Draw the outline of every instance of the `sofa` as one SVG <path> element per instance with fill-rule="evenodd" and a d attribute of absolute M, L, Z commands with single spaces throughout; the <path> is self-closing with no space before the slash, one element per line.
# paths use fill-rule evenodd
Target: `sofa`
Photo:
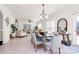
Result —
<path fill-rule="evenodd" d="M 16 30 L 16 37 L 22 37 L 27 36 L 27 33 L 22 30 L 18 30 L 17 32 Z"/>

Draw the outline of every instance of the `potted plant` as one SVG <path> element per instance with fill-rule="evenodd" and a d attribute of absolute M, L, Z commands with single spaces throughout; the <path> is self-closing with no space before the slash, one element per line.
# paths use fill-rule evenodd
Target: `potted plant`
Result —
<path fill-rule="evenodd" d="M 12 33 L 12 37 L 15 37 L 15 33 L 17 29 L 14 24 L 11 24 Z"/>

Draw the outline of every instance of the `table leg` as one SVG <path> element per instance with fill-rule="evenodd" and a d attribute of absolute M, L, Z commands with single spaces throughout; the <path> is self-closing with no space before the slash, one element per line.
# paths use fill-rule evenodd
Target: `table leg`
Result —
<path fill-rule="evenodd" d="M 58 51 L 59 49 L 59 54 L 61 54 L 61 48 L 59 46 Z"/>

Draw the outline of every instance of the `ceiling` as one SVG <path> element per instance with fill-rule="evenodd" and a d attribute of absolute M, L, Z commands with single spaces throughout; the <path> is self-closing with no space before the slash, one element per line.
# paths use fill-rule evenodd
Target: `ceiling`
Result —
<path fill-rule="evenodd" d="M 33 20 L 37 21 L 39 18 L 40 14 L 42 11 L 42 5 L 40 4 L 5 4 L 5 5 L 14 15 L 14 16 L 19 18 L 25 20 L 28 18 L 31 18 L 29 19 Z M 45 4 L 45 11 L 49 16 L 52 12 L 52 14 L 56 12 L 58 10 L 65 6 L 65 4 Z"/>

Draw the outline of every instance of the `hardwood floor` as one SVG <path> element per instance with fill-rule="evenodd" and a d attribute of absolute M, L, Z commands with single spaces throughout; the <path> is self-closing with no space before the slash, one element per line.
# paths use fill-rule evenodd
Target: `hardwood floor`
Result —
<path fill-rule="evenodd" d="M 20 38 L 16 38 L 12 39 L 7 43 L 6 43 L 1 46 L 0 47 L 0 54 L 50 54 L 49 51 L 46 51 L 46 52 L 41 48 L 40 50 L 39 48 L 37 52 L 35 52 L 35 48 L 34 50 L 32 43 L 31 45 L 31 38 L 29 34 L 27 37 Z M 79 53 L 79 46 L 70 46 L 70 47 L 62 45 L 61 50 L 61 54 L 70 54 Z M 53 53 L 54 54 L 58 54 L 58 50 L 57 49 L 55 50 L 56 49 L 52 49 L 54 50 Z"/>
<path fill-rule="evenodd" d="M 32 45 L 31 42 L 30 35 L 26 36 L 28 37 L 18 38 L 11 39 L 8 43 L 2 45 L 1 47 L 0 45 L 0 54 L 46 54 L 47 53 L 46 51 L 45 53 L 43 49 L 39 49 L 36 53 L 35 50 Z"/>

